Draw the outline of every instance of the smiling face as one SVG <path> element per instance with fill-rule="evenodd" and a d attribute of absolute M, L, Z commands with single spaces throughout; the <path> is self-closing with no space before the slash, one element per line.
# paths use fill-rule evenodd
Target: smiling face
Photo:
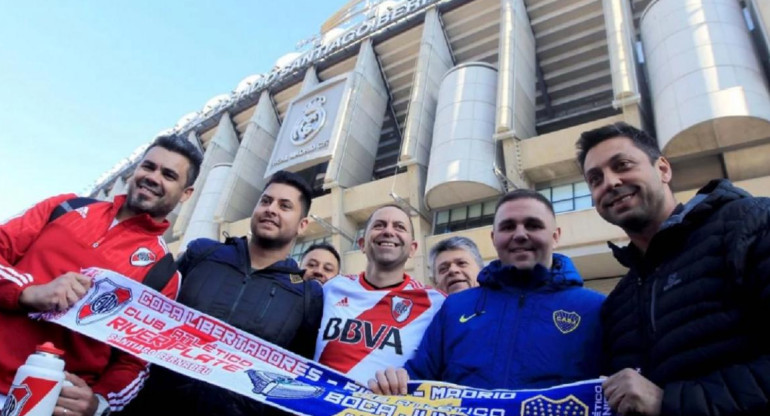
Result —
<path fill-rule="evenodd" d="M 560 230 L 556 225 L 554 216 L 545 204 L 532 198 L 521 198 L 504 202 L 498 209 L 495 215 L 492 237 L 494 245 L 501 263 L 505 265 L 512 265 L 520 269 L 533 269 L 537 263 L 549 268 L 552 264 L 552 255 L 560 236 Z"/>
<path fill-rule="evenodd" d="M 139 163 L 128 183 L 127 196 L 125 208 L 131 215 L 146 213 L 158 221 L 162 221 L 176 206 L 179 202 L 183 202 L 192 194 L 193 188 L 186 185 L 188 172 L 190 164 L 187 158 L 180 154 L 159 146 L 155 146 L 148 151 Z"/>
<path fill-rule="evenodd" d="M 306 270 L 304 276 L 305 280 L 316 279 L 321 283 L 325 283 L 330 279 L 336 276 L 339 272 L 340 266 L 335 256 L 327 250 L 319 248 L 309 251 L 302 259 L 301 268 Z"/>
<path fill-rule="evenodd" d="M 301 192 L 293 186 L 280 183 L 272 183 L 263 192 L 253 212 L 251 222 L 252 239 L 257 246 L 267 248 L 284 248 L 292 243 L 297 236 L 306 228 L 308 221 L 302 214 L 302 206 L 300 202 Z"/>
<path fill-rule="evenodd" d="M 476 261 L 471 253 L 464 249 L 453 249 L 441 252 L 436 256 L 433 267 L 436 287 L 448 294 L 456 293 L 469 288 L 478 286 L 477 279 L 480 268 Z"/>
<path fill-rule="evenodd" d="M 589 186 L 596 209 L 602 218 L 611 223 L 619 226 L 628 232 L 639 233 L 646 229 L 655 228 L 670 214 L 674 204 L 668 185 L 672 177 L 670 164 L 662 156 L 653 161 L 628 138 L 620 136 L 600 142 L 588 151 L 584 165 L 585 178 Z"/>
<path fill-rule="evenodd" d="M 410 219 L 406 213 L 396 207 L 386 206 L 375 211 L 369 221 L 363 241 L 363 250 L 369 262 L 373 263 L 381 270 L 392 270 L 403 267 L 408 259 L 413 255 L 417 248 L 417 243 L 413 239 Z"/>

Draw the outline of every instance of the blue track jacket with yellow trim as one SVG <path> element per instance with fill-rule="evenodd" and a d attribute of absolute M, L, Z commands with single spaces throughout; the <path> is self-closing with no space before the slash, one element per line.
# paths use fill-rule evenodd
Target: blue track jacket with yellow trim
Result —
<path fill-rule="evenodd" d="M 554 253 L 552 270 L 539 265 L 534 270 L 519 270 L 511 266 L 503 266 L 497 259 L 481 271 L 478 279 L 480 287 L 469 289 L 449 296 L 425 333 L 416 355 L 404 365 L 412 379 L 437 380 L 472 387 L 488 389 L 500 388 L 511 389 L 543 388 L 600 376 L 601 342 L 599 311 L 605 295 L 583 287 L 583 281 L 569 257 Z"/>

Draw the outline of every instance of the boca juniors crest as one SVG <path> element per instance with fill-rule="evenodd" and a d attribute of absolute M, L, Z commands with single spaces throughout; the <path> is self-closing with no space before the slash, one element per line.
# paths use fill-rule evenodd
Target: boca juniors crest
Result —
<path fill-rule="evenodd" d="M 89 297 L 78 311 L 76 320 L 78 324 L 85 325 L 95 322 L 113 315 L 121 309 L 125 304 L 131 300 L 132 296 L 131 290 L 125 287 L 118 285 L 109 279 L 104 279 L 97 282 L 93 291 Z"/>
<path fill-rule="evenodd" d="M 589 416 L 591 413 L 588 405 L 587 405 L 573 395 L 557 399 L 551 398 L 546 395 L 538 395 L 529 399 L 523 400 L 522 405 L 522 415 L 532 415 L 555 416 L 563 415 L 576 416 Z"/>
<path fill-rule="evenodd" d="M 562 310 L 558 310 L 553 312 L 553 320 L 558 330 L 564 334 L 566 334 L 573 331 L 579 326 L 581 318 L 580 315 L 575 312 L 570 312 Z"/>
<path fill-rule="evenodd" d="M 391 300 L 391 311 L 393 319 L 398 323 L 402 323 L 408 319 L 411 312 L 414 304 L 412 300 L 404 298 L 397 296 L 393 296 Z"/>

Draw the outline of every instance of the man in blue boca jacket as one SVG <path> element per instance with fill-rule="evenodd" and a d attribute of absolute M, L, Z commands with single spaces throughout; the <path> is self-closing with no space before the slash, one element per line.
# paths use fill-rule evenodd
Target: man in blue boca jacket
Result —
<path fill-rule="evenodd" d="M 377 394 L 406 394 L 406 381 L 410 379 L 436 380 L 485 389 L 501 388 L 512 389 L 542 388 L 600 376 L 600 357 L 601 341 L 599 311 L 605 295 L 582 287 L 582 279 L 569 258 L 553 253 L 560 236 L 551 202 L 538 193 L 525 188 L 506 193 L 498 202 L 491 236 L 499 258 L 484 268 L 479 275 L 480 286 L 455 294 L 447 299 L 427 330 L 415 356 L 402 368 L 377 371 L 369 386 Z"/>

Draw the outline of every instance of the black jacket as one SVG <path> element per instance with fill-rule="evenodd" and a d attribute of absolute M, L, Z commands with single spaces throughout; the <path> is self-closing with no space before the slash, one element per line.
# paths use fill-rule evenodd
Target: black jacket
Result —
<path fill-rule="evenodd" d="M 644 256 L 632 245 L 622 249 L 611 245 L 617 259 L 630 270 L 608 297 L 602 310 L 607 375 L 625 368 L 635 368 L 664 390 L 662 415 L 770 415 L 770 344 L 767 340 L 770 321 L 770 199 L 753 197 L 725 180 L 714 180 L 705 187 L 686 205 L 680 205 L 653 238 Z"/>
<path fill-rule="evenodd" d="M 323 307 L 323 291 L 318 281 L 302 281 L 302 271 L 293 259 L 284 260 L 261 270 L 252 270 L 246 238 L 229 238 L 224 244 L 208 239 L 192 241 L 178 263 L 183 282 L 178 298 L 179 302 L 219 319 L 272 343 L 312 359 Z M 146 386 L 131 409 L 131 414 L 153 414 L 154 403 L 164 404 L 163 408 L 174 408 L 175 414 L 196 415 L 245 415 L 282 414 L 253 400 L 200 381 L 195 381 L 154 365 Z"/>

